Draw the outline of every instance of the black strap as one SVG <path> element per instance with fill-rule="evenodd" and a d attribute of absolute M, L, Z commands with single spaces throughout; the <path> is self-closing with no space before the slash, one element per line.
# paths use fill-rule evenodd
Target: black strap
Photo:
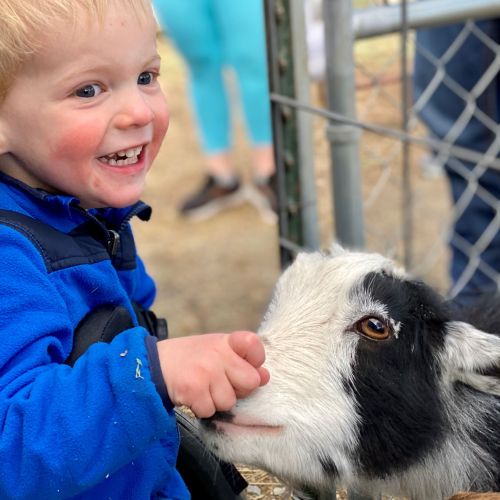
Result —
<path fill-rule="evenodd" d="M 57 230 L 49 225 L 26 215 L 12 211 L 0 209 L 0 223 L 18 231 L 30 240 L 37 249 L 42 257 L 49 273 L 73 266 L 89 263 L 96 263 L 110 258 L 106 249 L 101 243 L 91 236 L 84 234 L 67 234 Z"/>
<path fill-rule="evenodd" d="M 80 322 L 75 330 L 73 338 L 73 348 L 65 363 L 73 366 L 77 359 L 86 352 L 89 347 L 95 343 L 101 342 L 110 343 L 116 335 L 134 326 L 131 316 L 127 309 L 121 306 L 116 307 L 110 305 L 106 305 L 98 309 L 92 311 Z"/>
<path fill-rule="evenodd" d="M 144 327 L 150 334 L 158 338 L 158 340 L 163 340 L 168 338 L 168 326 L 166 318 L 158 318 L 153 311 L 144 308 L 135 302 L 134 301 L 133 305 L 139 325 Z"/>
<path fill-rule="evenodd" d="M 85 264 L 93 264 L 105 260 L 111 259 L 114 267 L 118 270 L 129 270 L 136 268 L 136 253 L 133 235 L 129 223 L 122 223 L 118 229 L 108 229 L 104 222 L 92 217 L 67 233 L 58 230 L 48 224 L 21 213 L 0 208 L 0 223 L 15 229 L 29 239 L 38 250 L 44 260 L 48 273 L 70 267 Z M 138 213 L 139 217 L 143 218 L 148 214 Z M 115 248 L 110 248 L 110 242 L 115 242 Z"/>
<path fill-rule="evenodd" d="M 204 444 L 192 419 L 187 416 L 182 412 L 176 409 L 175 411 L 181 440 L 176 466 L 183 478 L 191 494 L 192 500 L 242 500 L 240 493 L 249 485 L 235 466 L 216 457 Z"/>

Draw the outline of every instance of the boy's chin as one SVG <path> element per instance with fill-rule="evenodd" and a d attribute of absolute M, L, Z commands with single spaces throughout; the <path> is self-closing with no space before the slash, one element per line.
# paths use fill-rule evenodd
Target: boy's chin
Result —
<path fill-rule="evenodd" d="M 142 195 L 142 190 L 140 193 L 132 194 L 127 196 L 125 195 L 121 195 L 117 193 L 113 196 L 109 196 L 103 197 L 96 199 L 80 199 L 80 206 L 86 209 L 95 208 L 118 208 L 116 209 L 124 208 L 130 206 L 134 204 L 140 200 Z"/>

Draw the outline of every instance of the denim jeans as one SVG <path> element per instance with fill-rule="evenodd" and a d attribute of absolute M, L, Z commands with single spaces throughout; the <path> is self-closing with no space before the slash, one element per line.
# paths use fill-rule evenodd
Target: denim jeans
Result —
<path fill-rule="evenodd" d="M 463 130 L 453 140 L 455 145 L 485 154 L 497 137 L 500 112 L 500 77 L 496 73 L 484 87 L 477 85 L 495 58 L 495 52 L 476 36 L 470 33 L 456 52 L 448 50 L 464 28 L 464 24 L 458 24 L 419 30 L 416 37 L 417 49 L 415 56 L 414 79 L 414 98 L 416 103 L 435 76 L 437 68 L 424 54 L 424 52 L 441 61 L 446 74 L 455 84 L 440 83 L 430 98 L 419 111 L 419 117 L 427 127 L 431 136 L 439 140 L 448 140 L 447 135 L 469 104 L 460 93 L 474 91 L 476 108 L 496 124 L 491 128 L 475 115 L 469 118 Z M 500 200 L 500 172 L 490 168 L 473 170 L 477 164 L 450 157 L 444 166 L 450 185 L 451 197 L 455 204 L 462 198 L 457 216 L 454 223 L 453 236 L 450 242 L 451 258 L 450 273 L 453 286 L 459 283 L 465 285 L 458 292 L 457 299 L 468 303 L 480 294 L 497 291 L 497 280 L 500 269 L 500 233 L 498 229 L 492 230 L 498 222 L 493 220 L 497 214 L 493 201 Z M 500 19 L 475 22 L 475 25 L 491 39 L 498 44 L 500 40 Z M 480 258 L 484 264 L 482 269 L 474 266 L 468 267 L 471 255 Z M 491 232 L 491 237 L 480 241 L 480 248 L 473 248 L 486 230 L 487 235 Z M 466 191 L 472 188 L 471 182 L 478 182 L 479 191 Z M 494 145 L 489 152 L 498 156 L 498 148 Z"/>

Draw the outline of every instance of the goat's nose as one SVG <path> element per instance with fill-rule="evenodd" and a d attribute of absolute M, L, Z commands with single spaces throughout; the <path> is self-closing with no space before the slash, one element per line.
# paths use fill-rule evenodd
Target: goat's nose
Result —
<path fill-rule="evenodd" d="M 230 422 L 234 419 L 234 415 L 229 411 L 217 411 L 211 417 L 205 418 L 200 419 L 201 425 L 208 430 L 216 431 L 216 427 L 215 422 Z"/>

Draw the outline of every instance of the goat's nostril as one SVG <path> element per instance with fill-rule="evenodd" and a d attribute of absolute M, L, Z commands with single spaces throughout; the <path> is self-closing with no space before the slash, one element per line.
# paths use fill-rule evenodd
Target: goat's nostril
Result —
<path fill-rule="evenodd" d="M 230 422 L 234 419 L 234 415 L 229 411 L 227 412 L 215 412 L 211 417 L 205 418 L 200 419 L 200 422 L 206 429 L 215 430 L 216 427 L 215 424 L 216 421 L 223 422 Z"/>
<path fill-rule="evenodd" d="M 211 418 L 212 420 L 216 420 L 226 422 L 230 422 L 234 419 L 234 415 L 229 411 L 222 412 L 218 411 Z"/>
<path fill-rule="evenodd" d="M 215 422 L 210 419 L 212 418 L 203 418 L 205 419 L 200 419 L 200 423 L 201 425 L 205 430 L 215 432 L 216 430 L 216 426 Z"/>

